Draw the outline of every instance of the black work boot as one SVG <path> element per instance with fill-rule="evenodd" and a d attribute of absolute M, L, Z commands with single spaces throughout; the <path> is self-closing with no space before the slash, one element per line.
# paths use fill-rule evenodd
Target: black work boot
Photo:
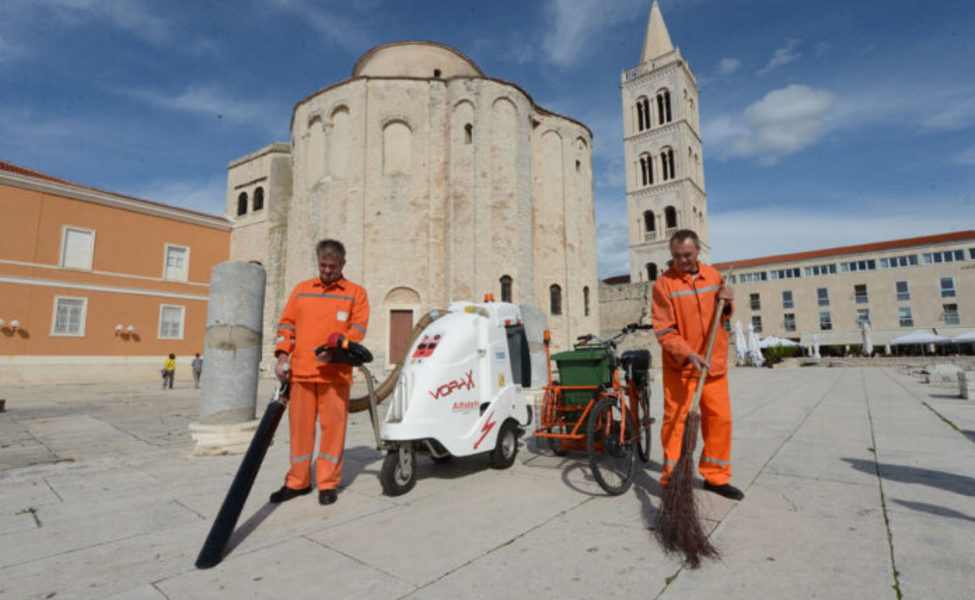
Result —
<path fill-rule="evenodd" d="M 302 489 L 293 489 L 283 485 L 279 490 L 271 494 L 269 500 L 272 503 L 281 503 L 302 495 L 309 494 L 312 490 L 312 486 Z"/>
<path fill-rule="evenodd" d="M 724 497 L 734 500 L 742 500 L 744 497 L 744 493 L 739 489 L 727 483 L 722 485 L 715 485 L 705 480 L 704 485 L 704 489 L 718 494 Z"/>
<path fill-rule="evenodd" d="M 337 493 L 335 489 L 325 489 L 319 491 L 319 503 L 322 505 L 326 505 L 334 503 L 337 501 Z"/>

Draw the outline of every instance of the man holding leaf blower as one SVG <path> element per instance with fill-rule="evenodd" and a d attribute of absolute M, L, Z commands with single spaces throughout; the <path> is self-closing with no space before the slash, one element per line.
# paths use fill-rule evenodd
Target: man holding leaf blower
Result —
<path fill-rule="evenodd" d="M 652 299 L 652 325 L 662 349 L 664 398 L 664 414 L 661 435 L 664 457 L 660 484 L 665 488 L 680 457 L 684 426 L 701 370 L 707 369 L 700 406 L 702 435 L 705 442 L 697 468 L 705 480 L 705 489 L 735 500 L 742 500 L 744 493 L 730 484 L 732 424 L 727 375 L 728 335 L 719 324 L 710 361 L 706 356 L 707 339 L 719 298 L 727 301 L 721 320 L 728 320 L 732 313 L 733 288 L 726 286 L 720 273 L 715 269 L 698 261 L 700 242 L 695 231 L 684 229 L 676 232 L 670 240 L 672 266 L 658 278 L 654 285 Z"/>
<path fill-rule="evenodd" d="M 331 349 L 341 347 L 344 341 L 361 342 L 365 336 L 369 317 L 369 303 L 365 289 L 343 278 L 342 272 L 345 262 L 345 247 L 337 240 L 325 239 L 316 246 L 319 277 L 299 283 L 293 291 L 283 311 L 279 324 L 275 355 L 277 359 L 276 373 L 280 380 L 288 376 L 285 366 L 290 363 L 291 386 L 288 401 L 291 451 L 290 466 L 283 486 L 269 497 L 271 503 L 280 503 L 311 492 L 311 462 L 316 459 L 316 481 L 319 492 L 319 502 L 324 505 L 334 503 L 341 477 L 342 461 L 352 380 L 352 366 L 333 362 Z M 321 429 L 320 444 L 316 454 L 314 446 L 316 416 Z"/>

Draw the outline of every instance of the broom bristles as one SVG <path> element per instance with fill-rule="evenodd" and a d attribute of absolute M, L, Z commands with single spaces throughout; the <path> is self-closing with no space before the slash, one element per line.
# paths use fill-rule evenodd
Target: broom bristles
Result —
<path fill-rule="evenodd" d="M 718 558 L 719 554 L 702 527 L 698 515 L 698 509 L 693 491 L 693 457 L 697 441 L 697 434 L 701 419 L 699 412 L 691 411 L 686 418 L 682 440 L 680 457 L 667 486 L 664 490 L 661 507 L 656 517 L 655 533 L 666 552 L 682 554 L 691 568 L 698 568 L 702 558 Z"/>

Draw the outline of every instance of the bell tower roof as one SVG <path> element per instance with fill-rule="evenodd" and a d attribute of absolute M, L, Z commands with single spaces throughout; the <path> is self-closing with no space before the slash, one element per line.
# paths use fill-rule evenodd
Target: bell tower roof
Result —
<path fill-rule="evenodd" d="M 660 56 L 675 50 L 666 26 L 657 0 L 652 0 L 647 26 L 645 38 L 642 50 L 641 63 L 647 63 Z"/>

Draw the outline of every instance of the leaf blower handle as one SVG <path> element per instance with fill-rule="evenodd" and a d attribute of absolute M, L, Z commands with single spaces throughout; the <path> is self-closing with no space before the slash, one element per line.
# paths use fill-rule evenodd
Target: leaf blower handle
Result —
<path fill-rule="evenodd" d="M 691 407 L 691 412 L 699 412 L 699 407 L 706 378 L 710 369 L 710 364 L 714 343 L 726 302 L 725 298 L 719 298 L 708 335 L 705 358 L 705 367 L 701 370 L 695 390 Z M 734 268 L 729 268 L 722 279 L 728 280 Z"/>

